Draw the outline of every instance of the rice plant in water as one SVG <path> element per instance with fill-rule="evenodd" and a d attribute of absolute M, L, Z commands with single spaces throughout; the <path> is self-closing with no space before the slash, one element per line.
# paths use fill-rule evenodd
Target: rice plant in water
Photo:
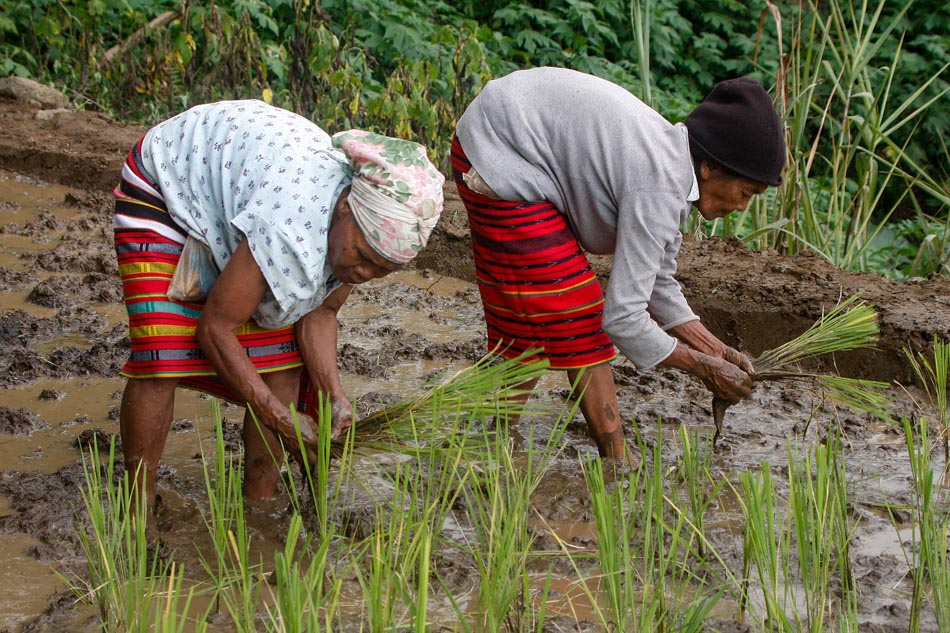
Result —
<path fill-rule="evenodd" d="M 369 534 L 354 548 L 357 553 L 354 569 L 363 591 L 363 602 L 367 627 L 371 630 L 427 630 L 427 611 L 433 545 L 440 543 L 443 526 L 453 520 L 450 515 L 467 477 L 464 459 L 465 449 L 459 444 L 452 453 L 432 448 L 429 453 L 419 452 L 396 466 L 384 487 L 377 483 L 376 520 Z"/>
<path fill-rule="evenodd" d="M 662 433 L 652 452 L 652 461 L 647 465 L 648 449 L 639 437 L 640 467 L 622 473 L 611 484 L 605 468 L 617 466 L 598 459 L 581 462 L 590 496 L 592 513 L 597 532 L 596 557 L 601 572 L 592 578 L 581 569 L 580 559 L 589 555 L 587 551 L 578 551 L 559 538 L 561 548 L 579 578 L 578 585 L 590 604 L 595 617 L 606 631 L 627 632 L 678 631 L 702 631 L 707 617 L 718 601 L 727 582 L 715 588 L 702 577 L 707 568 L 703 563 L 689 564 L 686 559 L 702 560 L 693 544 L 701 535 L 697 535 L 686 515 L 665 492 L 665 475 L 660 453 Z"/>
<path fill-rule="evenodd" d="M 477 620 L 474 631 L 495 632 L 506 630 L 524 630 L 531 620 L 530 580 L 528 570 L 533 541 L 529 524 L 531 513 L 530 498 L 550 464 L 563 448 L 562 441 L 563 433 L 577 406 L 576 402 L 556 420 L 546 441 L 537 449 L 534 426 L 530 427 L 523 454 L 517 454 L 503 424 L 493 433 L 484 428 L 481 438 L 485 460 L 469 463 L 462 498 L 476 536 L 467 548 L 475 562 L 479 577 L 476 600 Z"/>
<path fill-rule="evenodd" d="M 209 625 L 206 616 L 195 619 L 188 617 L 192 602 L 197 593 L 194 587 L 189 588 L 186 595 L 184 586 L 185 582 L 184 578 L 185 570 L 183 566 L 172 563 L 168 570 L 167 582 L 165 586 L 164 597 L 160 594 L 155 596 L 158 603 L 158 608 L 154 609 L 154 618 L 151 633 L 205 633 Z"/>
<path fill-rule="evenodd" d="M 903 350 L 919 381 L 923 386 L 931 405 L 936 413 L 944 456 L 944 473 L 950 472 L 950 409 L 948 409 L 948 373 L 950 373 L 950 342 L 940 342 L 935 336 L 933 342 L 933 349 L 932 360 L 922 353 L 914 354 L 908 349 Z"/>
<path fill-rule="evenodd" d="M 163 587 L 169 564 L 150 547 L 146 531 L 148 511 L 144 495 L 135 494 L 134 474 L 125 472 L 118 478 L 115 471 L 115 444 L 113 440 L 105 466 L 101 464 L 97 446 L 92 443 L 88 453 L 82 453 L 86 486 L 81 491 L 89 523 L 78 535 L 86 558 L 88 579 L 84 590 L 80 583 L 72 585 L 80 598 L 93 600 L 98 607 L 103 630 L 126 633 L 149 630 L 151 623 L 150 614 Z"/>
<path fill-rule="evenodd" d="M 343 541 L 336 529 L 335 513 L 340 501 L 342 477 L 333 478 L 331 463 L 335 455 L 331 443 L 332 428 L 329 399 L 322 402 L 318 411 L 318 448 L 299 462 L 304 490 L 298 490 L 286 452 L 280 465 L 284 474 L 284 488 L 289 498 L 292 513 L 283 549 L 274 554 L 273 582 L 265 583 L 265 591 L 271 598 L 266 607 L 268 630 L 277 633 L 302 633 L 310 631 L 332 630 L 338 621 L 342 580 L 335 567 L 335 557 L 345 558 L 350 550 L 345 545 L 338 547 Z M 339 453 L 337 472 L 344 472 L 349 464 L 351 443 L 347 442 Z M 312 505 L 315 528 L 309 531 L 304 528 L 306 512 L 304 492 L 308 494 Z M 301 456 L 307 452 L 295 421 L 298 430 L 297 445 L 292 451 Z"/>
<path fill-rule="evenodd" d="M 208 498 L 208 511 L 201 514 L 213 545 L 213 560 L 209 560 L 204 552 L 199 551 L 199 560 L 213 586 L 214 596 L 212 607 L 215 612 L 220 612 L 220 602 L 224 590 L 230 581 L 228 573 L 230 567 L 231 551 L 229 536 L 244 519 L 240 472 L 238 461 L 229 455 L 225 445 L 223 423 L 219 400 L 212 399 L 210 405 L 211 420 L 215 433 L 215 451 L 210 455 L 205 454 L 204 447 L 200 445 L 205 486 Z"/>
<path fill-rule="evenodd" d="M 766 351 L 752 361 L 754 369 L 753 381 L 793 380 L 806 382 L 827 395 L 831 400 L 888 420 L 891 400 L 885 392 L 889 383 L 804 371 L 799 367 L 799 363 L 824 355 L 864 348 L 872 347 L 877 343 L 879 334 L 875 310 L 856 294 L 842 301 L 822 316 L 807 330 L 797 337 L 776 348 Z M 721 432 L 725 412 L 731 403 L 725 399 L 713 398 L 713 415 L 716 428 L 714 444 Z"/>
<path fill-rule="evenodd" d="M 762 608 L 761 623 L 769 631 L 821 633 L 833 629 L 843 632 L 859 630 L 857 588 L 850 561 L 850 544 L 855 525 L 849 517 L 846 470 L 838 436 L 832 433 L 826 444 L 813 446 L 804 457 L 796 456 L 790 443 L 788 450 L 788 473 L 789 494 L 784 513 L 768 464 L 763 464 L 759 471 L 742 472 L 737 499 L 743 513 L 743 590 L 739 605 L 742 612 L 750 606 L 752 586 L 759 588 Z"/>
<path fill-rule="evenodd" d="M 802 594 L 803 614 L 795 610 L 796 630 L 820 633 L 831 628 L 828 620 L 832 604 L 837 602 L 836 629 L 841 632 L 858 630 L 857 606 L 857 589 L 850 562 L 850 542 L 855 526 L 849 518 L 845 462 L 838 433 L 831 433 L 826 443 L 816 446 L 802 459 L 797 459 L 789 446 L 788 453 L 789 500 L 788 508 Z M 832 595 L 832 584 L 837 577 L 840 595 Z"/>
<path fill-rule="evenodd" d="M 787 576 L 787 567 L 783 567 L 783 557 L 789 546 L 787 533 L 782 528 L 776 513 L 777 498 L 769 466 L 764 463 L 758 472 L 750 470 L 740 474 L 740 492 L 738 499 L 744 515 L 743 532 L 743 565 L 742 574 L 743 590 L 740 599 L 740 612 L 749 606 L 753 567 L 761 594 L 764 611 L 763 618 L 773 630 L 794 631 L 794 624 L 785 612 L 784 586 Z"/>
<path fill-rule="evenodd" d="M 339 600 L 340 583 L 338 579 L 332 579 L 331 540 L 316 540 L 313 534 L 305 534 L 301 514 L 293 514 L 290 521 L 283 550 L 275 553 L 272 581 L 265 583 L 265 590 L 270 597 L 265 603 L 267 630 L 276 633 L 307 633 L 311 631 L 332 630 Z"/>
<path fill-rule="evenodd" d="M 682 484 L 681 488 L 685 493 L 691 524 L 696 533 L 700 535 L 704 534 L 705 514 L 716 499 L 727 481 L 724 479 L 715 480 L 711 472 L 713 451 L 711 439 L 701 440 L 698 432 L 689 430 L 685 425 L 679 428 L 679 459 L 676 471 L 678 481 Z M 697 548 L 700 558 L 704 558 L 705 543 L 703 539 L 698 539 Z"/>
<path fill-rule="evenodd" d="M 913 585 L 911 599 L 910 618 L 908 630 L 912 633 L 920 631 L 922 613 L 925 601 L 929 597 L 940 632 L 950 630 L 950 558 L 948 554 L 948 536 L 950 532 L 950 498 L 945 487 L 940 486 L 932 465 L 929 422 L 925 416 L 918 420 L 916 433 L 910 420 L 905 418 L 903 422 L 906 445 L 912 471 L 914 487 L 914 516 L 915 528 L 911 543 L 903 549 L 910 568 Z"/>

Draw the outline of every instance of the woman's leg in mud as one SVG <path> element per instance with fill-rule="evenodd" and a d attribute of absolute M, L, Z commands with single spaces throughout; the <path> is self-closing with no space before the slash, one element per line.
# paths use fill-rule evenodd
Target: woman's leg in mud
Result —
<path fill-rule="evenodd" d="M 243 430 L 243 437 L 245 456 L 243 489 L 246 497 L 250 500 L 256 500 L 272 497 L 276 494 L 279 477 L 279 466 L 283 459 L 283 453 L 278 435 L 270 429 L 262 426 L 253 419 L 249 409 L 245 414 Z M 274 394 L 283 402 L 296 404 L 299 387 L 300 369 L 282 371 L 262 374 L 261 377 Z"/>
<path fill-rule="evenodd" d="M 580 397 L 580 409 L 586 421 L 591 435 L 597 445 L 601 456 L 619 459 L 632 466 L 636 461 L 625 440 L 622 426 L 612 368 L 608 362 L 581 370 L 567 370 L 574 394 Z"/>
<path fill-rule="evenodd" d="M 521 395 L 508 399 L 512 402 L 515 403 L 520 407 L 527 403 L 531 396 L 531 394 L 538 384 L 539 378 L 536 378 L 519 384 L 513 389 L 526 392 Z M 518 422 L 520 418 L 520 414 L 508 414 L 505 421 L 508 426 L 515 426 Z"/>
<path fill-rule="evenodd" d="M 146 379 L 129 379 L 124 390 L 120 411 L 120 431 L 123 447 L 126 469 L 134 478 L 134 494 L 140 494 L 143 489 L 148 508 L 154 508 L 156 497 L 156 473 L 173 417 L 175 392 L 179 380 L 150 378 Z"/>

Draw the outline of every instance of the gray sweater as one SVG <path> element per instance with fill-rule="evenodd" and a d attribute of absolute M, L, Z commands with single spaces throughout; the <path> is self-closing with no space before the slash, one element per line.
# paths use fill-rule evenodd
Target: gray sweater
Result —
<path fill-rule="evenodd" d="M 618 348 L 640 368 L 652 367 L 670 356 L 677 342 L 666 330 L 698 318 L 689 307 L 674 276 L 682 236 L 678 227 L 687 218 L 698 189 L 690 156 L 685 125 L 672 124 L 620 86 L 594 76 L 560 68 L 538 68 L 516 72 L 488 83 L 458 121 L 457 136 L 473 167 L 502 199 L 530 201 L 548 200 L 565 213 L 583 249 L 596 254 L 614 253 L 614 262 L 607 289 L 603 327 Z"/>

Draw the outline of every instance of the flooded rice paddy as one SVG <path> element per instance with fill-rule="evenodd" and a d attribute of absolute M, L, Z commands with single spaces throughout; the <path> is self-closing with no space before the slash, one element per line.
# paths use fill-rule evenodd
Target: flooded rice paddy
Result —
<path fill-rule="evenodd" d="M 118 432 L 117 411 L 123 381 L 115 376 L 128 350 L 121 294 L 111 248 L 111 219 L 106 198 L 0 171 L 0 475 L 0 554 L 7 562 L 0 574 L 0 630 L 100 631 L 96 608 L 78 603 L 63 581 L 86 573 L 77 534 L 86 523 L 79 489 L 83 481 L 79 438 L 107 443 Z M 724 434 L 710 463 L 711 482 L 728 481 L 738 489 L 741 472 L 771 470 L 779 498 L 787 498 L 789 452 L 802 456 L 838 429 L 847 472 L 848 512 L 854 526 L 850 555 L 858 588 L 861 631 L 906 631 L 912 592 L 907 548 L 914 535 L 911 517 L 913 480 L 903 435 L 896 427 L 833 405 L 801 385 L 762 384 L 751 399 L 729 410 Z M 434 376 L 469 366 L 484 353 L 482 313 L 474 285 L 432 270 L 411 270 L 358 287 L 341 313 L 339 360 L 345 387 L 361 412 L 418 393 Z M 595 554 L 598 537 L 587 484 L 580 464 L 597 456 L 579 413 L 566 423 L 560 448 L 531 498 L 531 550 L 539 556 L 529 568 L 532 588 L 548 586 L 546 631 L 603 631 L 589 598 L 599 596 Z M 214 453 L 215 433 L 207 397 L 179 390 L 174 420 L 158 479 L 163 502 L 155 527 L 168 555 L 185 566 L 190 582 L 202 582 L 200 559 L 213 551 L 203 517 L 208 504 L 201 455 Z M 622 358 L 614 365 L 629 439 L 640 431 L 648 465 L 657 455 L 672 487 L 682 448 L 676 437 L 681 425 L 707 438 L 713 432 L 709 396 L 703 387 L 679 372 L 662 369 L 640 372 Z M 444 524 L 439 572 L 442 583 L 429 611 L 435 630 L 457 630 L 458 613 L 473 613 L 480 575 L 456 536 L 470 530 L 464 511 Z M 384 494 L 392 466 L 403 458 L 385 451 L 357 451 L 342 476 L 352 492 L 338 513 L 369 520 L 375 495 Z M 705 536 L 734 574 L 742 571 L 744 515 L 734 493 L 725 485 L 705 513 Z M 560 413 L 570 405 L 565 377 L 556 373 L 544 377 L 535 400 L 551 412 L 526 415 L 510 430 L 516 456 L 553 433 Z M 288 499 L 280 497 L 246 509 L 255 553 L 267 561 L 283 546 L 290 519 Z M 737 595 L 724 594 L 707 617 L 709 630 L 761 630 L 754 624 L 766 607 L 752 590 L 748 615 L 740 617 Z M 224 431 L 229 452 L 239 453 L 242 408 L 223 405 Z M 916 418 L 927 414 L 919 391 L 893 388 L 896 411 Z M 340 601 L 355 604 L 347 630 L 359 630 L 361 587 L 352 576 L 344 581 Z M 208 631 L 234 631 L 227 619 L 211 618 Z M 587 554 L 579 568 L 562 555 L 567 548 Z M 921 630 L 937 631 L 933 613 L 925 609 Z M 942 453 L 934 452 L 934 469 L 943 469 Z"/>

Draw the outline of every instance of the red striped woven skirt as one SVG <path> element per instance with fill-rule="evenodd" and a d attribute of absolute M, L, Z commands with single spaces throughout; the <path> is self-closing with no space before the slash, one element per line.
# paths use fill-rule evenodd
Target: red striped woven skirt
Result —
<path fill-rule="evenodd" d="M 128 378 L 180 378 L 179 386 L 201 390 L 232 401 L 238 400 L 218 378 L 195 338 L 195 329 L 203 305 L 171 300 L 166 294 L 186 237 L 184 232 L 169 215 L 160 191 L 141 165 L 140 141 L 130 151 L 122 172 L 122 179 L 115 191 L 115 245 L 130 327 L 131 355 L 120 374 Z M 252 319 L 236 330 L 237 337 L 258 372 L 271 372 L 301 367 L 303 363 L 297 346 L 294 326 L 273 330 L 262 329 Z"/>
<path fill-rule="evenodd" d="M 457 138 L 453 140 L 451 160 L 460 196 L 467 210 L 473 248 L 477 282 L 484 308 L 489 348 L 499 347 L 506 358 L 513 358 L 528 350 L 537 350 L 555 369 L 577 369 L 608 362 L 617 356 L 613 344 L 602 328 L 603 291 L 565 216 L 549 202 L 518 202 L 495 199 L 474 192 L 467 187 L 461 177 L 471 166 Z"/>

